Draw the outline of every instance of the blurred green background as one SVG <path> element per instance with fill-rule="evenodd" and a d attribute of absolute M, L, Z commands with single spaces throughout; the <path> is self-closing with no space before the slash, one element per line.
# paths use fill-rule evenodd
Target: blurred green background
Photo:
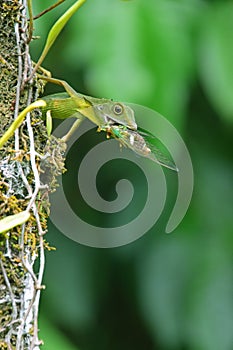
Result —
<path fill-rule="evenodd" d="M 194 193 L 190 207 L 183 221 L 172 234 L 166 235 L 163 231 L 175 200 L 176 175 L 166 170 L 168 184 L 171 188 L 163 215 L 152 229 L 140 239 L 129 245 L 113 249 L 96 249 L 80 245 L 68 239 L 50 223 L 47 240 L 58 249 L 54 252 L 48 252 L 44 282 L 48 286 L 42 295 L 40 326 L 45 350 L 63 349 L 68 350 L 142 349 L 151 350 L 233 350 L 233 158 L 232 154 L 233 106 L 233 1 L 167 0 L 133 0 L 129 1 L 111 0 L 88 0 L 67 25 L 43 64 L 54 76 L 65 80 L 78 91 L 95 96 L 104 97 L 141 104 L 156 110 L 165 116 L 179 130 L 189 149 L 193 161 L 195 181 Z M 67 1 L 58 8 L 37 20 L 35 24 L 35 34 L 42 37 L 32 43 L 31 50 L 34 61 L 38 58 L 49 29 L 54 22 L 73 2 Z M 76 148 L 67 159 L 66 185 L 74 203 L 80 200 L 72 181 L 77 175 L 78 151 Z M 116 178 L 115 170 L 102 171 L 99 181 L 104 196 L 113 195 Z M 33 4 L 35 15 L 53 2 L 46 0 Z M 135 181 L 143 199 L 145 190 L 142 179 L 139 175 Z M 129 166 L 119 175 L 130 178 L 137 172 Z M 102 221 L 97 215 L 88 211 L 89 219 Z M 48 85 L 46 92 L 58 91 L 57 87 Z M 125 217 L 121 215 L 113 222 L 116 226 Z M 117 168 L 122 166 L 112 164 Z"/>

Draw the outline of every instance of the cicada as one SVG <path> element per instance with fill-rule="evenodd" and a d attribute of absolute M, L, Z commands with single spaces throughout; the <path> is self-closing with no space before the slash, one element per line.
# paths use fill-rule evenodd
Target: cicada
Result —
<path fill-rule="evenodd" d="M 132 130 L 122 125 L 117 125 L 113 124 L 113 125 L 102 126 L 97 129 L 97 131 L 105 131 L 107 134 L 107 138 L 113 138 L 119 141 L 120 145 L 129 148 L 139 155 L 148 158 L 157 163 L 174 171 L 178 171 L 178 169 L 172 160 L 169 159 L 154 143 L 157 138 L 152 134 L 145 130 L 141 128 L 137 128 L 137 130 Z"/>

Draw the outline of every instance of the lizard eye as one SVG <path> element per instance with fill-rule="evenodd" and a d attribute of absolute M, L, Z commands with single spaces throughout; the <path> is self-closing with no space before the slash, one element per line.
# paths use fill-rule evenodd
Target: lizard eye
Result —
<path fill-rule="evenodd" d="M 115 104 L 113 108 L 114 113 L 117 115 L 118 115 L 122 114 L 123 110 L 123 106 L 119 104 Z"/>

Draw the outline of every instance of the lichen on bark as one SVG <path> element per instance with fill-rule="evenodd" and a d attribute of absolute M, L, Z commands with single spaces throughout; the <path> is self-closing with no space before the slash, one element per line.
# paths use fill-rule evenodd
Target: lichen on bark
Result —
<path fill-rule="evenodd" d="M 49 139 L 39 111 L 29 114 L 21 126 L 0 151 L 0 218 L 17 213 L 29 208 L 31 213 L 30 219 L 23 226 L 18 226 L 10 231 L 0 235 L 0 349 L 39 349 L 41 342 L 38 335 L 38 316 L 40 293 L 45 262 L 44 253 L 44 248 L 49 246 L 44 237 L 47 229 L 47 220 L 49 212 L 49 203 L 48 194 L 56 187 L 56 176 L 64 172 L 64 158 L 65 144 L 53 136 Z M 34 76 L 30 84 L 25 82 L 31 71 L 33 64 L 29 55 L 28 32 L 28 22 L 26 16 L 26 0 L 0 0 L 0 136 L 2 136 L 19 112 L 32 102 L 36 100 L 43 91 L 44 83 Z M 42 183 L 41 175 L 45 170 L 49 183 Z M 38 262 L 36 271 L 34 261 Z"/>

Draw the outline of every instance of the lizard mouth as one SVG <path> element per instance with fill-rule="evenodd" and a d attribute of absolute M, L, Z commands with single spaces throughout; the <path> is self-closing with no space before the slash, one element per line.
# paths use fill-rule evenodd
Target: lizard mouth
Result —
<path fill-rule="evenodd" d="M 137 131 L 135 130 L 137 130 L 137 126 L 136 122 L 132 123 L 130 124 L 132 125 L 127 126 L 129 129 Z"/>
<path fill-rule="evenodd" d="M 107 115 L 107 120 L 110 125 L 114 125 L 117 126 L 121 125 L 124 126 L 129 129 L 133 130 L 137 130 L 137 126 L 136 122 L 133 122 L 133 120 L 130 124 L 122 123 L 121 123 L 115 120 L 108 116 Z"/>

